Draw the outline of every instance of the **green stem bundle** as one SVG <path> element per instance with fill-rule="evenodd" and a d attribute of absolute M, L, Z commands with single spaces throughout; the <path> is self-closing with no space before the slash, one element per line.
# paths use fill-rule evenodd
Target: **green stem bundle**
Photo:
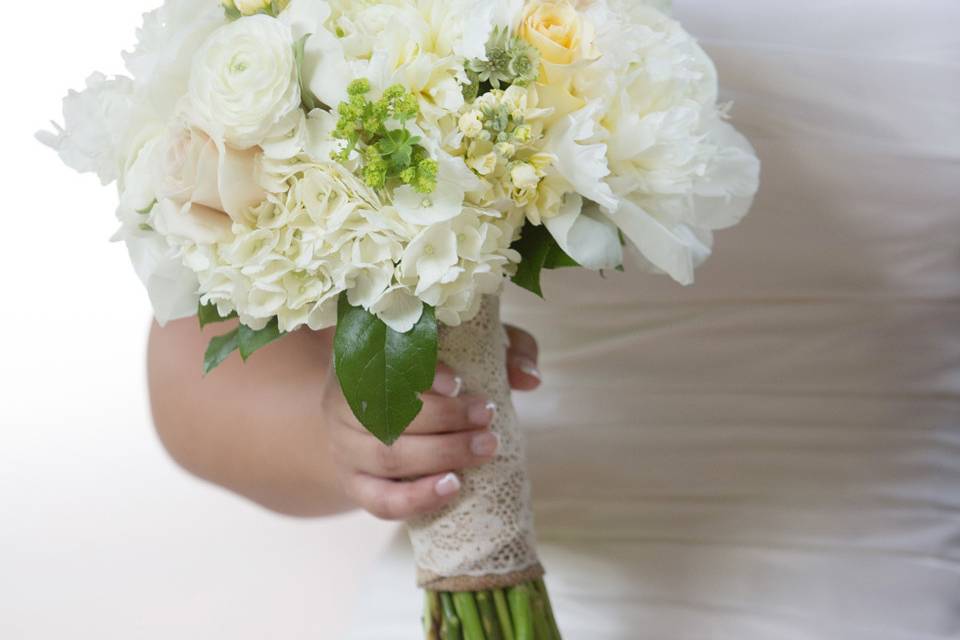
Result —
<path fill-rule="evenodd" d="M 473 592 L 427 592 L 425 601 L 424 626 L 427 640 L 562 640 L 546 587 L 542 579 L 507 589 Z"/>

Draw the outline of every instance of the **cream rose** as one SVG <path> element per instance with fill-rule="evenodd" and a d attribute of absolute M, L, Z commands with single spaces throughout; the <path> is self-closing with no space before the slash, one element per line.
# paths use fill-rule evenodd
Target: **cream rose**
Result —
<path fill-rule="evenodd" d="M 169 133 L 162 149 L 159 167 L 158 198 L 175 203 L 180 209 L 190 213 L 196 206 L 209 210 L 204 214 L 220 214 L 228 224 L 230 219 L 239 223 L 248 216 L 251 208 L 261 203 L 267 196 L 257 181 L 258 152 L 251 150 L 238 151 L 227 146 L 219 146 L 205 133 L 196 129 L 178 128 Z"/>
<path fill-rule="evenodd" d="M 276 19 L 265 15 L 256 15 L 237 20 L 215 31 L 195 57 L 189 82 L 189 98 L 193 116 L 214 136 L 237 148 L 244 149 L 260 144 L 264 139 L 296 125 L 295 115 L 301 99 L 293 46 L 293 37 L 290 27 Z"/>
<path fill-rule="evenodd" d="M 593 26 L 577 9 L 575 4 L 569 0 L 534 0 L 526 5 L 519 29 L 519 36 L 537 49 L 545 62 L 556 64 L 571 64 L 589 56 L 592 50 L 595 32 Z"/>

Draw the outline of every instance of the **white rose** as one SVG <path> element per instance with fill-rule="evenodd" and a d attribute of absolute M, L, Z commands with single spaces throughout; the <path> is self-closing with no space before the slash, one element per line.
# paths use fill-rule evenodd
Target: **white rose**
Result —
<path fill-rule="evenodd" d="M 238 20 L 215 31 L 195 57 L 189 83 L 189 96 L 193 114 L 207 131 L 231 145 L 242 149 L 252 147 L 280 130 L 294 127 L 297 121 L 289 119 L 299 108 L 301 98 L 290 27 L 278 20 L 265 15 L 257 15 Z"/>
<path fill-rule="evenodd" d="M 203 132 L 196 129 L 178 128 L 168 133 L 159 163 L 158 198 L 171 200 L 181 206 L 190 203 L 202 206 L 230 217 L 234 221 L 242 221 L 250 214 L 250 209 L 263 201 L 267 195 L 257 182 L 258 152 L 251 150 L 237 150 L 228 146 L 218 145 Z"/>

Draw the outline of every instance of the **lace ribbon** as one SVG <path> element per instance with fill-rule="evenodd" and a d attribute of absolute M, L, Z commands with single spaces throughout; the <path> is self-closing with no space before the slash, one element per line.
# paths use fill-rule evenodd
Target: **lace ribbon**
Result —
<path fill-rule="evenodd" d="M 408 528 L 415 555 L 419 586 L 438 591 L 470 591 L 509 587 L 543 576 L 543 570 L 536 555 L 531 494 L 526 465 L 526 444 L 513 407 L 506 365 L 507 336 L 501 324 L 499 296 L 486 296 L 476 318 L 458 327 L 440 326 L 439 359 L 457 371 L 464 381 L 464 393 L 485 395 L 498 405 L 492 429 L 502 441 L 495 461 L 480 468 L 465 471 L 462 475 L 463 486 L 459 500 L 439 513 L 409 523 Z"/>

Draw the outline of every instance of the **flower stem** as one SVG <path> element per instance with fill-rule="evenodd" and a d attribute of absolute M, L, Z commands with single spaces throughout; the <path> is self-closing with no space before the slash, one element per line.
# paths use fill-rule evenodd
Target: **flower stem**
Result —
<path fill-rule="evenodd" d="M 505 640 L 515 640 L 515 636 L 513 630 L 513 625 L 508 602 L 505 592 L 501 588 L 493 592 L 494 603 L 496 608 L 497 616 L 500 623 L 500 627 Z"/>
<path fill-rule="evenodd" d="M 441 640 L 463 640 L 462 627 L 461 622 L 455 609 L 451 595 L 443 592 L 440 596 L 443 609 L 443 617 L 440 634 Z"/>
<path fill-rule="evenodd" d="M 563 640 L 555 616 L 547 587 L 542 577 L 534 582 L 534 588 L 539 592 L 543 599 L 546 608 L 546 612 L 551 632 L 556 640 Z"/>
<path fill-rule="evenodd" d="M 440 632 L 442 617 L 440 597 L 438 593 L 430 591 L 425 591 L 425 598 L 424 627 L 426 640 L 440 640 Z"/>
<path fill-rule="evenodd" d="M 500 624 L 494 603 L 493 596 L 490 591 L 484 591 L 476 593 L 476 599 L 487 640 L 504 640 L 500 630 Z"/>
<path fill-rule="evenodd" d="M 507 589 L 489 590 L 473 592 L 428 592 L 425 599 L 424 627 L 426 640 L 563 640 L 556 621 L 547 589 L 542 580 L 536 580 Z"/>
<path fill-rule="evenodd" d="M 475 597 L 473 593 L 466 592 L 452 594 L 453 603 L 462 624 L 464 640 L 486 640 Z"/>
<path fill-rule="evenodd" d="M 508 598 L 514 625 L 515 636 L 516 640 L 536 640 L 531 607 L 531 595 L 528 585 L 521 585 L 508 590 Z"/>

